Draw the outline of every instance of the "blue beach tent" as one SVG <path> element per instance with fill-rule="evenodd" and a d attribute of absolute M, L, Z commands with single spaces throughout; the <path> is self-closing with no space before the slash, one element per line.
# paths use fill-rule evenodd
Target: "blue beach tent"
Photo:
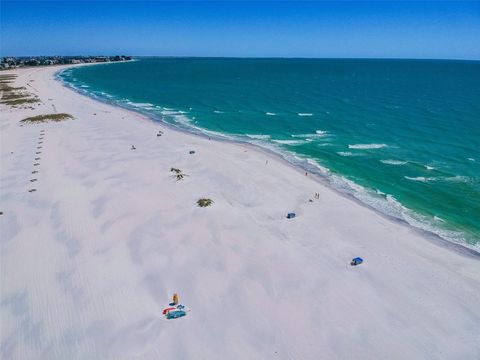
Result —
<path fill-rule="evenodd" d="M 294 218 L 296 215 L 295 213 L 288 213 L 287 216 L 288 219 Z"/>
<path fill-rule="evenodd" d="M 353 258 L 350 264 L 353 266 L 359 265 L 359 264 L 363 263 L 363 259 L 359 257 L 355 257 L 357 258 Z"/>

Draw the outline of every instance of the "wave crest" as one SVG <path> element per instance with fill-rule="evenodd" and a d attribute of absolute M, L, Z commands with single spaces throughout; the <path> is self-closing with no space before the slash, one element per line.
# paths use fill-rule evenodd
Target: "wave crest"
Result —
<path fill-rule="evenodd" d="M 403 165 L 407 164 L 407 161 L 396 160 L 392 159 L 387 159 L 385 160 L 380 160 L 380 162 L 385 164 L 399 166 L 399 165 Z"/>
<path fill-rule="evenodd" d="M 348 148 L 353 149 L 362 149 L 366 150 L 367 149 L 377 149 L 384 148 L 388 146 L 387 144 L 383 144 L 373 143 L 371 144 L 350 144 L 349 143 Z"/>
<path fill-rule="evenodd" d="M 262 134 L 244 134 L 248 137 L 252 139 L 261 140 L 266 140 L 270 139 L 270 135 Z"/>
<path fill-rule="evenodd" d="M 301 145 L 308 143 L 308 140 L 271 140 L 274 142 L 279 144 L 288 145 L 294 146 Z"/>

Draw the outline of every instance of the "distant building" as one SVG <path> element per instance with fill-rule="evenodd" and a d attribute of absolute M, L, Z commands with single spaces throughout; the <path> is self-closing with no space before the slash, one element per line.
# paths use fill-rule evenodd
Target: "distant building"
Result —
<path fill-rule="evenodd" d="M 6 57 L 0 58 L 0 70 L 28 66 L 45 66 L 57 64 L 79 64 L 83 63 L 106 62 L 115 61 L 113 62 L 131 60 L 132 56 L 117 55 L 115 56 L 51 56 L 27 57 Z"/>

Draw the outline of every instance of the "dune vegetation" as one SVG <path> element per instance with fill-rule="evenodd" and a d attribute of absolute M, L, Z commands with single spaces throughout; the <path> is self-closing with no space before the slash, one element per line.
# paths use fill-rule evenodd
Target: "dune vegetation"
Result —
<path fill-rule="evenodd" d="M 69 114 L 63 113 L 59 113 L 55 114 L 47 114 L 34 116 L 32 117 L 28 117 L 20 121 L 23 123 L 33 124 L 37 123 L 52 122 L 58 122 L 73 119 L 73 116 Z"/>
<path fill-rule="evenodd" d="M 213 204 L 213 200 L 212 200 L 208 198 L 202 198 L 197 201 L 197 205 L 200 207 L 207 207 Z"/>
<path fill-rule="evenodd" d="M 0 86 L 1 96 L 0 103 L 4 104 L 13 108 L 16 108 L 22 105 L 27 105 L 41 102 L 39 98 L 31 94 L 32 93 L 25 92 L 26 88 L 24 87 L 15 87 L 11 86 L 12 82 L 16 79 L 16 75 L 5 74 L 0 76 Z"/>

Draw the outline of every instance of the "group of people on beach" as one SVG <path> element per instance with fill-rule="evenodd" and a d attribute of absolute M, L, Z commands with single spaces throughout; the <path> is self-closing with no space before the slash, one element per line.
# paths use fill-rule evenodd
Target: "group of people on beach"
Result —
<path fill-rule="evenodd" d="M 319 199 L 319 195 L 320 197 L 319 193 L 315 193 L 314 197 L 317 199 Z"/>

